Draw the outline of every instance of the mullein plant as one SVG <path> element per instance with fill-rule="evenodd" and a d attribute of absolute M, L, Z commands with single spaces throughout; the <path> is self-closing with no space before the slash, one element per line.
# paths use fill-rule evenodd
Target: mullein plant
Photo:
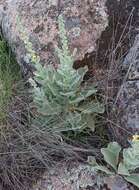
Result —
<path fill-rule="evenodd" d="M 120 157 L 120 153 L 122 149 L 120 145 L 116 142 L 112 142 L 108 144 L 107 148 L 103 148 L 102 147 L 101 152 L 104 157 L 104 161 L 108 164 L 106 165 L 102 165 L 97 163 L 94 157 L 89 157 L 89 162 L 93 167 L 96 170 L 101 171 L 108 175 L 121 175 L 124 179 L 133 184 L 139 188 L 139 174 L 136 169 L 139 169 L 139 135 L 134 135 L 130 147 L 123 149 L 122 154 L 122 160 Z"/>
<path fill-rule="evenodd" d="M 96 97 L 97 89 L 95 85 L 84 82 L 84 77 L 88 69 L 87 67 L 76 69 L 78 70 L 73 69 L 73 63 L 74 63 L 72 55 L 70 53 L 68 46 L 68 40 L 66 35 L 65 24 L 62 14 L 58 18 L 59 36 L 60 38 L 61 48 L 55 46 L 55 50 L 59 59 L 59 63 L 56 68 L 51 64 L 44 66 L 41 65 L 40 60 L 33 49 L 32 45 L 29 41 L 29 39 L 23 29 L 21 22 L 18 22 L 18 27 L 25 45 L 26 50 L 27 49 L 29 57 L 32 63 L 34 63 L 36 69 L 34 73 L 34 77 L 29 79 L 32 86 L 33 101 L 33 105 L 36 109 L 37 112 L 35 122 L 53 132 L 65 132 L 72 131 L 76 133 L 79 133 L 87 129 L 94 131 L 95 125 L 96 115 L 104 113 L 104 105 L 98 101 Z"/>

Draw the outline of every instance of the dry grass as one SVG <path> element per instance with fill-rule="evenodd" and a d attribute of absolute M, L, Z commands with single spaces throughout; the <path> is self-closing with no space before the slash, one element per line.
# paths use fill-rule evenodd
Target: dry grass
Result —
<path fill-rule="evenodd" d="M 132 9 L 124 26 L 120 34 L 118 30 L 120 23 L 118 22 L 115 23 L 115 20 L 113 20 L 113 30 L 111 40 L 109 44 L 109 47 L 106 53 L 107 61 L 107 67 L 105 71 L 104 69 L 104 77 L 101 82 L 100 80 L 101 90 L 106 93 L 104 95 L 106 112 L 105 121 L 111 136 L 111 141 L 117 141 L 123 145 L 124 147 L 127 142 L 129 137 L 133 135 L 131 131 L 121 124 L 122 110 L 120 110 L 119 105 L 123 102 L 119 102 L 119 98 L 121 94 L 124 85 L 125 85 L 127 78 L 128 75 L 132 66 L 132 62 L 128 67 L 129 68 L 124 68 L 123 63 L 123 61 L 128 52 L 130 47 L 132 44 L 132 40 L 133 36 L 131 36 L 132 24 L 133 15 L 134 9 Z"/>
<path fill-rule="evenodd" d="M 49 170 L 50 167 L 55 165 L 55 163 L 65 160 L 67 161 L 69 160 L 78 159 L 83 161 L 82 153 L 87 154 L 91 154 L 95 155 L 98 154 L 98 150 L 90 147 L 86 147 L 81 143 L 70 142 L 69 139 L 65 139 L 58 133 L 52 133 L 42 126 L 36 126 L 32 124 L 32 114 L 30 110 L 30 103 L 32 100 L 28 87 L 27 88 L 28 84 L 26 84 L 21 80 L 17 85 L 17 89 L 14 93 L 14 97 L 10 106 L 6 122 L 0 125 L 0 131 L 0 180 L 1 188 L 5 190 L 30 190 L 31 186 L 41 175 L 44 171 Z"/>

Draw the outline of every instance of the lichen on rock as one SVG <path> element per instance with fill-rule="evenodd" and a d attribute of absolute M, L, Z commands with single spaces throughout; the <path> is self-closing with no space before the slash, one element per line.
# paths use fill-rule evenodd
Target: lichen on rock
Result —
<path fill-rule="evenodd" d="M 124 67 L 127 71 L 127 73 L 124 80 L 120 90 L 119 97 L 119 103 L 120 101 L 119 107 L 122 113 L 121 122 L 122 126 L 126 128 L 128 130 L 134 132 L 139 132 L 139 70 L 138 72 L 139 64 L 139 33 L 136 37 L 134 42 L 129 52 L 125 58 L 123 62 L 123 69 Z"/>
<path fill-rule="evenodd" d="M 62 14 L 65 21 L 65 25 L 69 42 L 69 46 L 71 53 L 73 53 L 74 60 L 81 60 L 84 58 L 85 54 L 90 53 L 95 50 L 96 46 L 96 42 L 99 38 L 103 30 L 104 31 L 108 24 L 108 21 L 105 4 L 106 0 L 90 0 L 86 1 L 78 0 L 70 0 L 66 1 L 62 0 L 38 0 L 40 1 L 32 0 L 16 0 L 12 1 L 10 0 L 6 0 L 3 6 L 4 7 L 2 21 L 2 30 L 5 37 L 12 46 L 12 48 L 16 55 L 18 61 L 22 66 L 27 64 L 26 57 L 26 52 L 22 41 L 19 33 L 17 29 L 16 17 L 19 16 L 27 32 L 31 42 L 33 43 L 33 47 L 40 57 L 43 63 L 56 62 L 57 60 L 54 49 L 55 45 L 60 45 L 59 40 L 57 19 L 59 14 Z"/>

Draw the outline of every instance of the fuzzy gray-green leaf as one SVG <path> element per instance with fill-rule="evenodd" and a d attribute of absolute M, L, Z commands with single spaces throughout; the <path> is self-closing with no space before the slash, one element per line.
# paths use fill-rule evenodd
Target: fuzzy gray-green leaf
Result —
<path fill-rule="evenodd" d="M 102 155 L 103 153 L 104 159 L 105 161 L 115 169 L 115 171 L 117 171 L 117 167 L 119 158 L 119 154 L 121 150 L 121 149 L 120 145 L 116 142 L 111 142 L 113 143 L 109 143 L 107 147 L 108 148 L 102 148 L 101 151 Z"/>
<path fill-rule="evenodd" d="M 130 145 L 132 146 L 128 148 L 123 150 L 123 161 L 125 165 L 128 169 L 128 170 L 132 170 L 133 171 L 137 168 L 139 168 L 139 142 L 134 142 Z"/>
<path fill-rule="evenodd" d="M 130 176 L 124 177 L 125 179 L 126 180 L 131 183 L 138 187 L 139 189 L 139 175 L 137 174 L 131 174 Z"/>
<path fill-rule="evenodd" d="M 112 172 L 106 167 L 98 164 L 96 161 L 95 157 L 89 156 L 88 158 L 88 162 L 93 168 L 95 170 L 101 171 L 109 175 L 113 175 L 115 173 L 113 172 Z"/>
<path fill-rule="evenodd" d="M 128 170 L 125 165 L 121 162 L 120 164 L 119 162 L 118 170 L 118 174 L 122 175 L 129 176 L 130 174 Z"/>

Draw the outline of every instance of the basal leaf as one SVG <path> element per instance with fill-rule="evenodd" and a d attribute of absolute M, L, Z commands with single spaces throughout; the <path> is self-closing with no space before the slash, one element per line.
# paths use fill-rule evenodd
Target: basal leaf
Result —
<path fill-rule="evenodd" d="M 121 149 L 120 145 L 116 142 L 111 142 L 113 143 L 109 143 L 107 148 L 102 148 L 101 151 L 102 155 L 103 153 L 104 159 L 105 161 L 117 171 L 117 167 L 119 158 L 119 154 L 121 150 Z"/>
<path fill-rule="evenodd" d="M 85 121 L 86 121 L 86 127 L 90 129 L 91 129 L 92 132 L 94 132 L 95 128 L 95 119 L 93 115 L 89 114 L 86 114 L 83 116 Z"/>
<path fill-rule="evenodd" d="M 92 166 L 94 170 L 98 170 L 103 172 L 109 175 L 113 175 L 115 173 L 113 172 L 112 172 L 106 167 L 98 164 L 96 161 L 95 157 L 89 156 L 88 159 L 88 163 Z"/>
<path fill-rule="evenodd" d="M 93 168 L 96 170 L 98 170 L 103 172 L 109 175 L 114 175 L 115 173 L 110 171 L 107 167 L 100 165 L 98 165 Z"/>
<path fill-rule="evenodd" d="M 139 168 L 139 142 L 135 142 L 130 145 L 132 146 L 123 150 L 123 159 L 125 166 L 129 169 L 127 170 L 131 170 L 133 171 L 137 168 Z"/>
<path fill-rule="evenodd" d="M 118 174 L 122 175 L 129 176 L 130 174 L 128 170 L 125 165 L 121 162 L 118 167 Z"/>
<path fill-rule="evenodd" d="M 104 113 L 104 105 L 103 105 L 98 102 L 96 103 L 92 101 L 93 102 L 85 102 L 78 107 L 78 108 L 82 113 L 87 114 L 100 113 Z"/>
<path fill-rule="evenodd" d="M 131 183 L 138 187 L 139 189 L 139 175 L 137 174 L 131 174 L 130 176 L 124 177 L 125 179 L 126 180 Z"/>

